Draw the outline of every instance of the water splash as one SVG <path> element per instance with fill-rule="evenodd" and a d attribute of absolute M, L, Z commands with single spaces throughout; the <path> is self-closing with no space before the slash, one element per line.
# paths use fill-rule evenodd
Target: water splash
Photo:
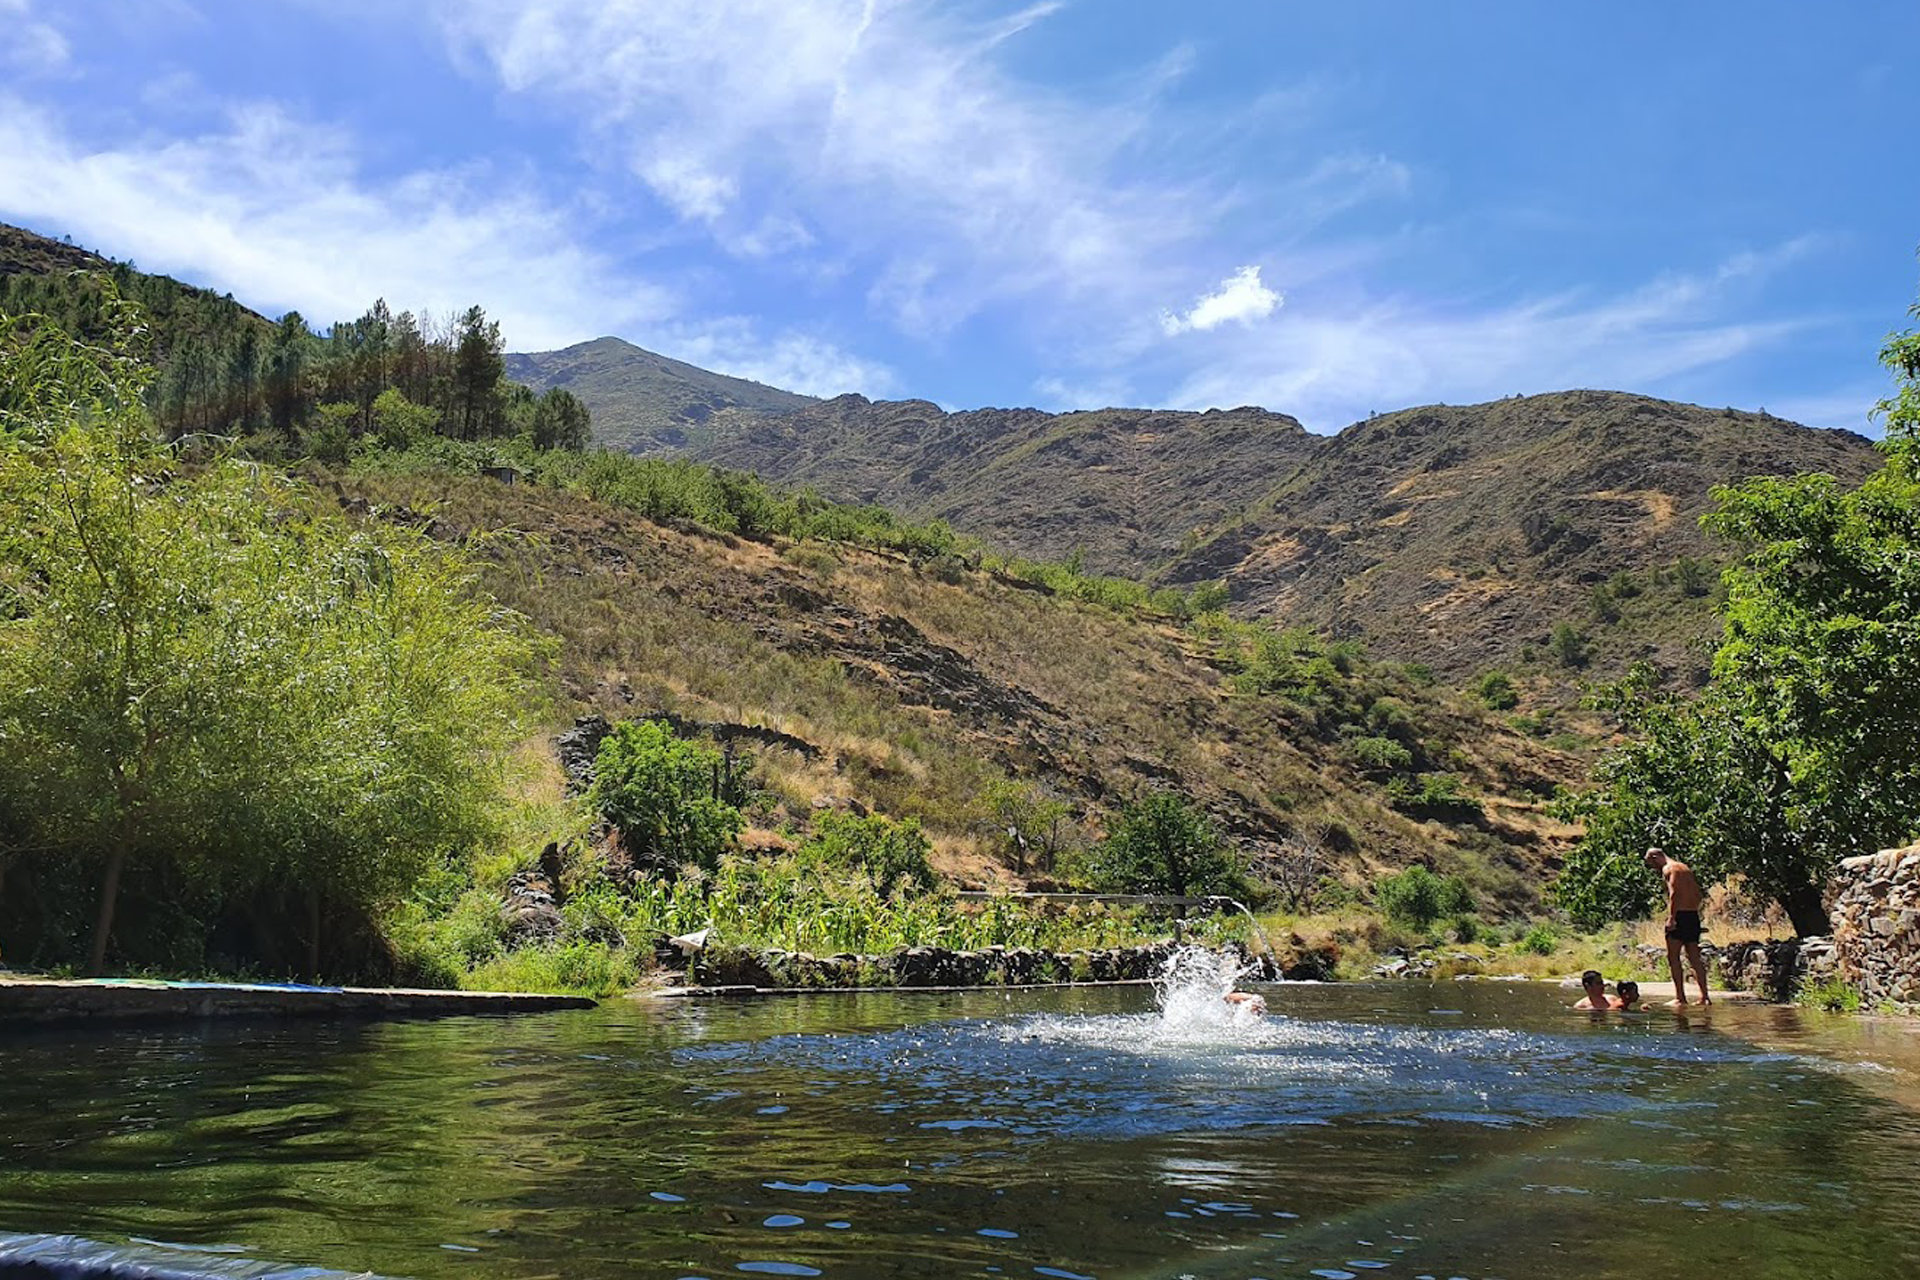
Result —
<path fill-rule="evenodd" d="M 1273 976 L 1277 976 L 1280 959 L 1279 953 L 1257 919 L 1246 905 L 1230 897 L 1218 897 L 1216 901 L 1226 903 L 1239 911 L 1247 920 L 1253 937 L 1259 942 L 1264 951 L 1268 961 L 1274 967 Z"/>
<path fill-rule="evenodd" d="M 1169 956 L 1154 987 L 1160 1014 L 1160 1032 L 1176 1034 L 1213 1031 L 1252 1024 L 1260 1018 L 1265 1006 L 1229 1002 L 1227 998 L 1250 968 L 1244 965 L 1230 952 L 1215 952 L 1196 946 L 1181 947 Z"/>

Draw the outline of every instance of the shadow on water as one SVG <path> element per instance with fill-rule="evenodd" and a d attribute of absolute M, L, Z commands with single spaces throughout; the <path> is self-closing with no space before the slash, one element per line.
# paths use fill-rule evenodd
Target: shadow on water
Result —
<path fill-rule="evenodd" d="M 1414 984 L 1268 987 L 1275 1017 L 1237 1020 L 1212 991 L 1163 1011 L 1139 990 L 845 996 L 703 1005 L 616 1003 L 597 1011 L 506 1020 L 5 1036 L 0 1054 L 0 1229 L 241 1246 L 259 1257 L 399 1275 L 1081 1275 L 1102 1277 L 1339 1275 L 1657 1276 L 1718 1270 L 1743 1276 L 1880 1276 L 1920 1270 L 1920 1126 L 1912 1106 L 1920 1059 L 1905 1035 L 1865 1041 L 1856 1026 L 1778 1010 L 1716 1010 L 1710 1022 L 1570 1015 L 1545 988 Z"/>

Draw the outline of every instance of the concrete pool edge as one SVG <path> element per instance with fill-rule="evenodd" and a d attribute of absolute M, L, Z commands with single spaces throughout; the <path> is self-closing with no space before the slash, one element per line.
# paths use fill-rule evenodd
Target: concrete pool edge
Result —
<path fill-rule="evenodd" d="M 991 991 L 1021 991 L 1153 986 L 1157 979 L 1146 978 L 1072 982 L 922 986 L 864 986 L 766 987 L 738 984 L 675 986 L 629 992 L 628 998 L 638 1000 L 673 999 L 736 998 L 763 996 L 868 994 L 928 994 Z"/>
<path fill-rule="evenodd" d="M 0 983 L 0 1028 L 79 1023 L 163 1022 L 215 1018 L 287 1018 L 291 1017 L 410 1018 L 523 1013 L 595 1007 L 599 1002 L 586 996 L 504 992 L 478 992 L 404 988 L 327 987 L 236 983 L 197 983 L 127 980 L 11 979 Z"/>

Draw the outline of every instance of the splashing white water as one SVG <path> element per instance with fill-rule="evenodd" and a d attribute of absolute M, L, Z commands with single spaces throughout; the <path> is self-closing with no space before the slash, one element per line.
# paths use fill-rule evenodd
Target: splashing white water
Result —
<path fill-rule="evenodd" d="M 1167 960 L 1155 987 L 1162 1031 L 1197 1031 L 1247 1025 L 1258 1019 L 1265 1011 L 1264 1003 L 1230 1002 L 1228 998 L 1246 971 L 1230 952 L 1217 953 L 1191 946 L 1178 949 Z"/>

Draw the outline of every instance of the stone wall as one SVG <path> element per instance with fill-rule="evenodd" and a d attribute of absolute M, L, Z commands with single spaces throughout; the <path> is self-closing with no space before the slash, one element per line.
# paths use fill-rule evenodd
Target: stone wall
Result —
<path fill-rule="evenodd" d="M 1865 1001 L 1920 1002 L 1920 844 L 1843 860 L 1833 882 L 1836 892 L 1832 914 L 1838 977 L 1857 988 Z"/>
<path fill-rule="evenodd" d="M 1758 942 L 1732 943 L 1720 948 L 1702 947 L 1717 970 L 1722 984 L 1735 990 L 1744 990 L 1774 1001 L 1791 1001 L 1806 984 L 1830 979 L 1836 975 L 1836 950 L 1832 938 L 1811 937 Z M 1664 949 L 1648 948 L 1655 954 L 1650 958 L 1656 966 L 1664 968 Z"/>
<path fill-rule="evenodd" d="M 693 957 L 688 977 L 705 986 L 752 986 L 764 989 L 877 987 L 932 988 L 1146 980 L 1158 977 L 1177 944 L 1169 941 L 1131 947 L 1065 952 L 1016 947 L 991 947 L 977 952 L 920 946 L 877 955 L 838 954 L 829 956 L 708 944 Z M 1330 979 L 1337 956 L 1323 949 L 1294 947 L 1286 957 L 1252 956 L 1237 942 L 1219 948 L 1235 955 L 1248 981 Z"/>

